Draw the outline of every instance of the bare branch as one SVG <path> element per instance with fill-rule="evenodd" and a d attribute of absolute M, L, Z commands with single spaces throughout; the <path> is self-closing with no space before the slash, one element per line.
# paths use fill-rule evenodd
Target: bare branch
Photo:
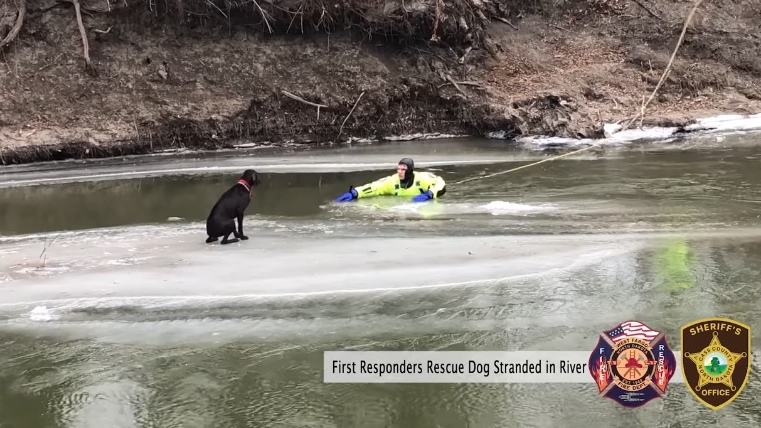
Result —
<path fill-rule="evenodd" d="M 336 138 L 336 142 L 337 141 L 341 134 L 344 126 L 346 122 L 353 113 L 357 106 L 360 100 L 364 94 L 364 90 L 359 96 L 355 102 L 354 105 L 348 115 L 346 116 L 339 129 L 339 132 Z"/>
<path fill-rule="evenodd" d="M 268 18 L 268 13 L 264 11 L 256 0 L 253 0 L 253 2 L 256 6 L 260 12 L 265 23 L 270 33 L 273 33 L 273 29 L 270 25 Z"/>
<path fill-rule="evenodd" d="M 10 31 L 7 35 L 0 43 L 0 49 L 2 49 L 6 46 L 13 42 L 19 33 L 22 27 L 26 14 L 26 0 L 20 0 L 20 4 L 18 7 L 18 13 L 17 18 L 13 26 Z"/>
<path fill-rule="evenodd" d="M 665 81 L 670 72 L 677 53 L 682 44 L 689 25 L 697 9 L 704 0 L 695 0 L 694 4 L 684 23 L 682 31 L 674 50 L 668 63 L 658 83 L 648 99 L 643 104 L 640 109 L 640 113 L 638 114 L 623 126 L 620 131 L 623 131 L 627 129 L 638 119 L 644 119 L 645 110 Z"/>
<path fill-rule="evenodd" d="M 89 53 L 89 44 L 85 27 L 84 26 L 82 18 L 79 0 L 71 0 L 71 2 L 74 5 L 77 23 L 82 40 L 83 48 L 83 55 L 85 62 L 86 69 L 89 73 L 93 75 L 97 74 L 95 69 L 92 64 Z"/>
<path fill-rule="evenodd" d="M 306 100 L 302 98 L 283 90 L 280 91 L 285 95 L 290 98 L 308 105 L 313 106 L 319 108 L 325 108 L 329 107 L 327 105 L 317 104 Z"/>
<path fill-rule="evenodd" d="M 510 26 L 516 30 L 519 30 L 517 26 L 516 26 L 506 19 L 501 17 L 497 17 L 493 18 L 495 19 L 506 24 Z"/>

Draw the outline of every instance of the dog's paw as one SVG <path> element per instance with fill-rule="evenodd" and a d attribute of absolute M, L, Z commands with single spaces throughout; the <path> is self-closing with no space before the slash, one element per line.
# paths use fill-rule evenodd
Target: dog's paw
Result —
<path fill-rule="evenodd" d="M 218 239 L 218 237 L 210 237 L 204 242 L 208 243 L 212 243 L 217 241 Z"/>
<path fill-rule="evenodd" d="M 239 236 L 241 240 L 248 240 L 249 238 L 249 237 L 245 235 L 241 235 Z"/>
<path fill-rule="evenodd" d="M 239 239 L 235 238 L 232 239 L 224 240 L 221 241 L 221 245 L 224 245 L 239 242 Z"/>

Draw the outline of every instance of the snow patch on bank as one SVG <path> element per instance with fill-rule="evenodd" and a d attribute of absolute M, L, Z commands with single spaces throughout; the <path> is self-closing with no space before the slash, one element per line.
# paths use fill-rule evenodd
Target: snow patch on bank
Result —
<path fill-rule="evenodd" d="M 448 134 L 436 133 L 413 133 L 415 134 L 392 135 L 390 136 L 365 138 L 349 137 L 341 141 L 341 145 L 366 144 L 390 141 L 393 142 L 441 139 L 464 138 L 470 137 L 466 135 Z M 296 143 L 290 139 L 283 144 L 277 144 L 270 142 L 246 142 L 233 145 L 234 149 L 263 149 L 281 146 L 292 146 L 295 148 L 303 147 L 305 143 L 313 143 L 313 141 L 303 141 Z"/>
<path fill-rule="evenodd" d="M 622 131 L 622 125 L 610 123 L 604 124 L 603 129 L 605 137 L 600 139 L 585 138 L 581 139 L 541 136 L 532 136 L 520 137 L 515 140 L 527 148 L 542 149 L 553 147 L 577 147 L 593 145 L 608 146 L 623 146 L 636 143 L 669 143 L 674 141 L 678 138 L 685 138 L 696 137 L 714 134 L 744 134 L 749 132 L 761 132 L 761 114 L 753 115 L 722 115 L 698 119 L 692 124 L 682 127 L 654 127 L 632 128 Z M 493 139 L 506 139 L 507 133 L 503 131 L 489 133 L 487 137 Z"/>
<path fill-rule="evenodd" d="M 697 120 L 695 124 L 686 126 L 685 129 L 690 130 L 701 130 L 719 132 L 737 130 L 750 130 L 761 129 L 761 114 L 751 115 L 752 116 L 734 115 L 722 115 L 714 117 L 710 117 Z"/>
<path fill-rule="evenodd" d="M 433 133 L 426 134 L 420 133 L 411 134 L 396 136 L 392 136 L 384 137 L 383 140 L 390 141 L 408 141 L 419 140 L 438 139 L 461 138 L 468 137 L 464 135 L 447 134 Z"/>

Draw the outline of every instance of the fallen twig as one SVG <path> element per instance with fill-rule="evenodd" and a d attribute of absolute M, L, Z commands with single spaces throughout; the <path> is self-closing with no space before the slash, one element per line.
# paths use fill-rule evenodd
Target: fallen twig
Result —
<path fill-rule="evenodd" d="M 638 5 L 652 16 L 659 20 L 664 21 L 660 16 L 656 14 L 639 0 L 631 0 Z"/>
<path fill-rule="evenodd" d="M 644 113 L 646 108 L 655 96 L 670 72 L 677 53 L 684 39 L 688 27 L 697 9 L 704 0 L 695 0 L 694 5 L 686 19 L 679 39 L 668 63 L 658 83 L 648 99 L 641 108 L 641 112 L 623 126 L 620 131 L 623 131 L 629 128 L 633 122 L 640 118 L 644 119 Z"/>
<path fill-rule="evenodd" d="M 635 116 L 626 117 L 619 120 L 613 123 L 617 125 L 620 124 L 625 121 L 630 120 L 637 120 L 635 119 L 639 116 L 635 115 Z"/>
<path fill-rule="evenodd" d="M 0 43 L 0 49 L 2 49 L 9 44 L 14 41 L 21 29 L 26 15 L 26 0 L 21 0 L 18 9 L 18 14 L 14 25 L 4 39 Z"/>
<path fill-rule="evenodd" d="M 483 87 L 480 83 L 468 81 L 457 81 L 456 83 L 457 85 L 470 86 L 481 88 L 483 89 Z M 452 83 L 454 82 L 448 82 L 438 86 L 438 89 L 441 89 L 443 87 L 454 84 Z"/>
<path fill-rule="evenodd" d="M 51 62 L 47 63 L 43 66 L 37 71 L 38 73 L 44 70 L 58 62 L 58 61 L 64 54 L 62 53 L 57 56 Z"/>
<path fill-rule="evenodd" d="M 360 100 L 361 99 L 365 92 L 363 91 L 359 96 L 355 102 L 354 105 L 348 115 L 346 116 L 339 129 L 339 132 L 334 142 L 337 142 L 338 139 L 342 133 L 343 128 L 346 122 L 353 113 L 353 112 L 356 108 Z"/>
<path fill-rule="evenodd" d="M 280 91 L 285 95 L 290 98 L 308 105 L 313 106 L 317 108 L 317 118 L 319 121 L 320 109 L 321 108 L 327 108 L 328 106 L 326 105 L 313 103 L 295 95 L 283 90 Z"/>
<path fill-rule="evenodd" d="M 43 246 L 43 250 L 40 255 L 38 259 L 38 268 L 44 268 L 46 263 L 47 256 L 46 253 L 48 249 L 55 241 L 60 235 L 60 233 L 54 237 L 48 244 L 47 239 L 48 238 L 45 238 L 45 242 Z M 41 262 L 40 264 L 40 260 L 41 258 Z"/>
<path fill-rule="evenodd" d="M 314 103 L 306 100 L 302 98 L 288 92 L 284 90 L 281 90 L 282 93 L 290 98 L 308 105 L 313 106 L 319 108 L 327 108 L 328 106 L 326 105 Z"/>
<path fill-rule="evenodd" d="M 463 91 L 457 83 L 450 77 L 452 76 L 447 75 L 446 78 L 461 94 L 465 95 L 464 91 Z"/>
<path fill-rule="evenodd" d="M 494 18 L 501 22 L 502 22 L 510 26 L 516 30 L 519 30 L 518 27 L 513 24 L 508 20 L 504 18 L 500 17 L 496 17 Z"/>

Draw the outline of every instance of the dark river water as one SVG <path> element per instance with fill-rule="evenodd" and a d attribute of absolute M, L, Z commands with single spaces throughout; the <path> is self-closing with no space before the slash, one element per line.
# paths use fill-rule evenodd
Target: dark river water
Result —
<path fill-rule="evenodd" d="M 743 136 L 741 145 L 707 144 L 701 147 L 631 148 L 584 154 L 503 175 L 456 184 L 459 180 L 498 172 L 541 159 L 543 154 L 505 150 L 498 142 L 441 142 L 333 152 L 318 156 L 212 158 L 105 162 L 90 166 L 34 167 L 0 170 L 0 371 L 0 428 L 75 427 L 456 427 L 755 427 L 761 425 L 758 333 L 761 329 L 761 154 L 758 136 Z M 742 393 L 726 408 L 714 412 L 697 401 L 683 384 L 670 385 L 666 396 L 633 411 L 600 396 L 591 378 L 589 384 L 332 384 L 323 383 L 323 352 L 337 350 L 507 350 L 592 351 L 601 332 L 632 318 L 664 331 L 673 349 L 679 346 L 679 326 L 709 316 L 731 317 L 752 327 L 752 372 Z M 447 179 L 448 194 L 435 203 L 417 204 L 390 198 L 335 205 L 331 200 L 349 188 L 392 173 L 396 160 L 410 154 L 428 169 Z M 262 171 L 263 185 L 256 190 L 245 223 L 250 241 L 225 247 L 204 245 L 204 220 L 215 200 L 249 163 Z M 111 171 L 125 172 L 97 182 L 82 176 Z M 230 170 L 197 170 L 199 164 L 228 165 Z"/>

